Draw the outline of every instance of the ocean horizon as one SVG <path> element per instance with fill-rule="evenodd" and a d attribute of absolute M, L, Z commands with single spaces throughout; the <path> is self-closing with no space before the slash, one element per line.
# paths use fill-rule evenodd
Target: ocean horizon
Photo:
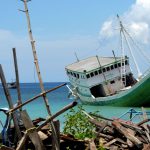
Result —
<path fill-rule="evenodd" d="M 47 94 L 47 97 L 48 99 L 51 112 L 53 114 L 72 102 L 73 102 L 73 99 L 69 99 L 68 97 L 69 91 L 67 87 L 65 86 L 63 86 Z M 102 106 L 97 106 L 83 105 L 78 100 L 78 105 L 75 108 L 75 110 L 78 106 L 79 105 L 82 105 L 85 111 L 90 112 L 94 112 L 98 111 L 99 114 L 109 118 L 116 118 L 120 116 L 128 110 L 132 108 L 130 107 L 122 107 Z M 45 118 L 47 118 L 48 114 L 46 109 L 45 104 L 42 97 L 41 97 L 37 99 L 28 104 L 23 107 L 23 111 L 25 108 L 31 119 L 35 119 L 40 117 Z M 24 102 L 28 100 L 41 93 L 40 87 L 39 83 L 20 83 L 21 94 L 22 102 Z M 0 108 L 8 108 L 8 105 L 5 94 L 4 93 L 2 85 L 0 85 Z M 67 82 L 45 82 L 44 85 L 45 90 L 48 90 L 64 83 L 69 83 Z M 9 89 L 13 103 L 14 105 L 17 101 L 17 90 L 15 89 Z M 70 111 L 68 111 L 64 113 L 56 118 L 60 120 L 61 130 L 62 131 L 63 130 L 64 122 L 65 120 L 64 115 Z M 3 112 L 0 112 L 0 119 L 3 124 L 5 123 L 6 117 Z M 142 109 L 138 107 L 137 107 L 133 109 L 135 109 L 138 111 Z M 2 126 L 0 124 L 0 131 L 2 130 Z M 150 111 L 150 108 L 146 108 L 146 110 Z"/>

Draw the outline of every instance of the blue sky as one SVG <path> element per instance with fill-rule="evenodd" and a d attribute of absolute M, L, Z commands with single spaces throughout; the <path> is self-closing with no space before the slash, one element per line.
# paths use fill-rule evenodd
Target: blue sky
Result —
<path fill-rule="evenodd" d="M 142 34 L 143 42 L 148 43 L 149 35 L 148 37 L 150 18 L 145 16 L 148 15 L 150 6 L 149 0 L 127 0 L 123 1 L 119 0 L 96 0 L 92 1 L 88 0 L 67 0 L 59 1 L 61 0 L 49 1 L 51 0 L 38 1 L 32 0 L 28 4 L 33 34 L 36 44 L 37 51 L 42 77 L 44 82 L 69 81 L 65 73 L 65 66 L 75 61 L 74 51 L 77 53 L 79 58 L 82 58 L 97 53 L 101 54 L 103 52 L 95 50 L 99 47 L 101 41 L 108 42 L 101 39 L 110 38 L 108 46 L 102 44 L 101 48 L 107 54 L 106 50 L 113 47 L 113 40 L 114 35 L 108 36 L 112 31 L 113 29 L 108 26 L 114 19 L 117 13 L 127 22 L 131 22 L 133 19 L 135 24 L 133 24 L 132 29 L 140 31 L 139 36 L 137 32 L 137 40 Z M 12 55 L 12 48 L 16 46 L 18 61 L 20 78 L 20 82 L 34 82 L 39 80 L 35 76 L 35 71 L 30 43 L 28 36 L 26 18 L 24 13 L 17 10 L 25 8 L 24 7 L 22 2 L 17 0 L 13 0 L 9 1 L 2 1 L 0 7 L 1 12 L 0 15 L 0 62 L 2 65 L 8 82 L 15 78 Z M 145 35 L 145 30 L 148 33 Z M 145 14 L 143 14 L 144 10 Z"/>

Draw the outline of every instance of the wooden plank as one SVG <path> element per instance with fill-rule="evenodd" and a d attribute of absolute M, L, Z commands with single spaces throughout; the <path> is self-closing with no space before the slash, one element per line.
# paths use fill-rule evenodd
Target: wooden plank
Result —
<path fill-rule="evenodd" d="M 112 123 L 112 124 L 115 128 L 116 129 L 128 139 L 135 144 L 138 148 L 142 148 L 143 147 L 143 143 L 138 139 L 130 132 L 117 121 L 115 119 Z"/>
<path fill-rule="evenodd" d="M 53 122 L 54 122 L 54 125 L 56 130 L 57 139 L 58 139 L 59 150 L 60 149 L 60 123 L 59 120 L 54 120 Z M 55 150 L 55 142 L 52 137 L 52 150 Z M 53 134 L 53 133 L 52 133 Z M 54 136 L 54 135 L 53 135 Z"/>
<path fill-rule="evenodd" d="M 26 132 L 19 142 L 19 144 L 17 146 L 16 150 L 23 150 L 24 148 L 25 143 L 28 136 Z"/>
<path fill-rule="evenodd" d="M 112 136 L 107 134 L 107 135 L 102 133 L 98 133 L 98 137 L 99 136 L 103 138 L 105 138 L 111 140 L 115 137 Z"/>
<path fill-rule="evenodd" d="M 147 124 L 142 124 L 144 125 L 140 125 L 144 128 L 145 132 L 145 133 L 150 144 L 150 132 L 147 126 Z"/>
<path fill-rule="evenodd" d="M 94 142 L 94 140 L 90 140 L 89 143 L 90 150 L 97 150 L 96 146 Z"/>
<path fill-rule="evenodd" d="M 108 122 L 106 121 L 98 121 L 95 119 L 89 119 L 90 122 L 99 128 L 99 132 L 102 132 L 104 128 L 108 125 Z"/>
<path fill-rule="evenodd" d="M 34 130 L 34 126 L 27 113 L 26 110 L 23 110 L 21 113 L 21 117 L 25 127 L 27 130 L 26 131 L 35 147 L 36 150 L 44 150 L 45 148 L 36 130 Z"/>

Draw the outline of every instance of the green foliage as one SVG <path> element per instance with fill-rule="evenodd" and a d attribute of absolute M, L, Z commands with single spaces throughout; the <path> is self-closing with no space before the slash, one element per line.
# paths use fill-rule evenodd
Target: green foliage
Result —
<path fill-rule="evenodd" d="M 84 110 L 81 105 L 79 105 L 77 110 L 73 109 L 70 110 L 65 116 L 66 121 L 64 123 L 64 131 L 62 131 L 66 134 L 69 134 L 74 136 L 75 138 L 80 139 L 91 138 L 95 138 L 95 133 L 93 131 L 95 130 L 95 126 L 91 123 L 90 123 L 88 119 L 89 119 L 83 112 Z"/>

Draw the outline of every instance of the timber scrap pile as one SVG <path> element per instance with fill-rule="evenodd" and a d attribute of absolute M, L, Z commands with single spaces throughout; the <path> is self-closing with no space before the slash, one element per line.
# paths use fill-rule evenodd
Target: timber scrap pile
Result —
<path fill-rule="evenodd" d="M 96 134 L 97 136 L 95 140 L 91 143 L 95 149 L 96 150 L 96 145 L 100 145 L 104 148 L 110 150 L 128 150 L 133 149 L 138 150 L 136 149 L 143 150 L 150 150 L 150 126 L 148 123 L 150 120 L 150 119 L 146 118 L 142 121 L 138 123 L 134 123 L 130 121 L 126 121 L 121 119 L 109 119 L 105 118 L 92 114 L 95 118 L 91 118 L 88 120 L 96 126 Z M 99 117 L 103 119 L 101 121 L 97 121 L 96 117 Z"/>

